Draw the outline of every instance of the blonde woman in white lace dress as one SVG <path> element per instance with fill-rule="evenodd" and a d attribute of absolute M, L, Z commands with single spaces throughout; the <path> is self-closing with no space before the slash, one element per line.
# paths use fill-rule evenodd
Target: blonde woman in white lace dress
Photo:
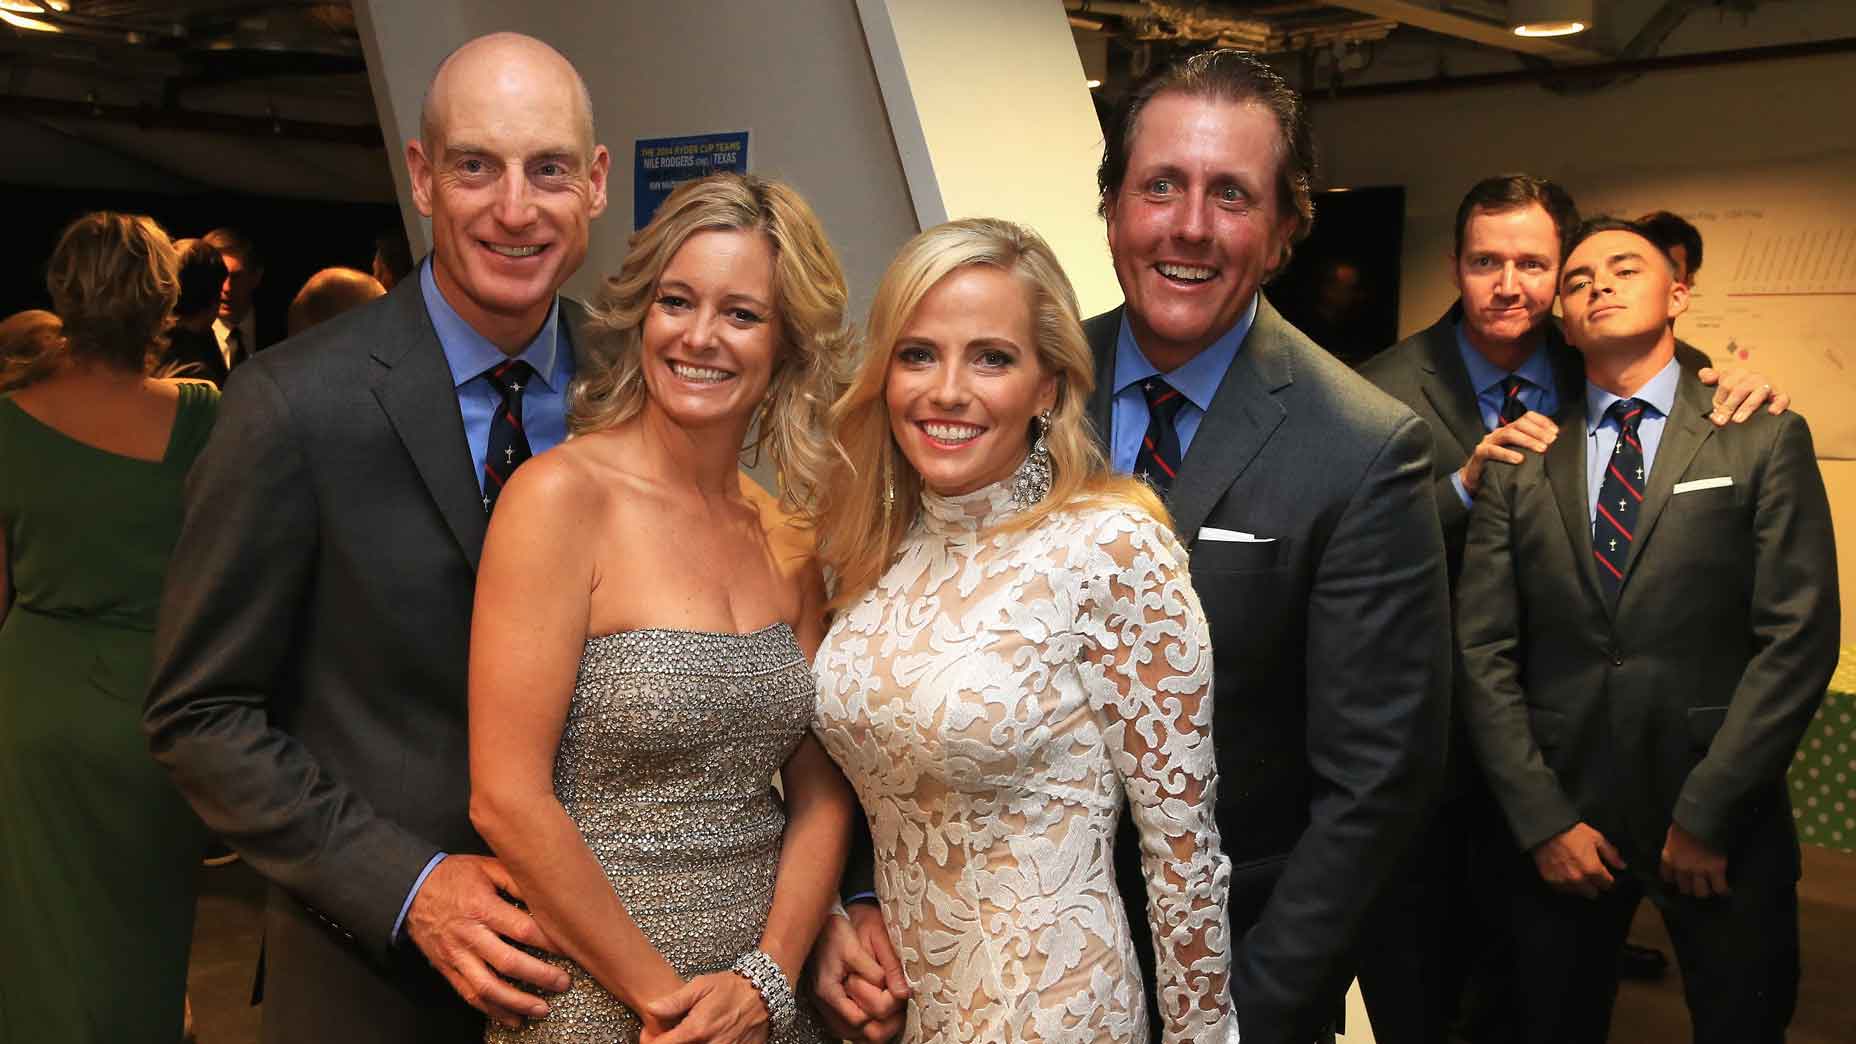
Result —
<path fill-rule="evenodd" d="M 901 1038 L 905 1042 L 1146 1042 L 1154 1018 L 1167 1042 L 1235 1040 L 1229 997 L 1228 865 L 1213 816 L 1212 661 L 1206 622 L 1163 508 L 1145 485 L 1109 475 L 1084 419 L 1093 376 L 1072 290 L 1046 244 L 1033 233 L 1004 221 L 972 220 L 931 228 L 906 245 L 877 288 L 865 358 L 831 416 L 845 465 L 820 492 L 819 553 L 837 577 L 836 617 L 814 663 L 820 686 L 816 731 L 857 791 L 875 843 L 875 891 L 911 997 Z M 1125 797 L 1141 836 L 1150 925 L 1130 926 L 1114 880 L 1111 851 Z M 1158 1012 L 1147 1013 L 1130 931 L 1151 929 L 1158 957 Z M 840 981 L 816 987 L 840 1033 L 862 1029 Z"/>

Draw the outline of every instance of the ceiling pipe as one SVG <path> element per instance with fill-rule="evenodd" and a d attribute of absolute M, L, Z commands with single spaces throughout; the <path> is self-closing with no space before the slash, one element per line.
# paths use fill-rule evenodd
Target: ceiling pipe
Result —
<path fill-rule="evenodd" d="M 1856 36 L 1827 40 L 1744 49 L 1676 55 L 1571 67 L 1554 67 L 1354 86 L 1322 91 L 1305 91 L 1305 97 L 1313 103 L 1410 94 L 1436 93 L 1496 86 L 1603 78 L 1840 54 L 1856 53 Z"/>
<path fill-rule="evenodd" d="M 37 119 L 61 119 L 126 123 L 149 129 L 191 131 L 276 140 L 303 140 L 379 149 L 386 147 L 382 132 L 377 125 L 336 124 L 261 116 L 251 116 L 183 109 L 109 104 L 88 100 L 0 95 L 0 111 Z"/>

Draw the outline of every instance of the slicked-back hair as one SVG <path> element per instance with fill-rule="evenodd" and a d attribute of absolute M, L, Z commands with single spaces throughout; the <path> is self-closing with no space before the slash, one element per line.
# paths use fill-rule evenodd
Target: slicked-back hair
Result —
<path fill-rule="evenodd" d="M 1642 237 L 1652 245 L 1673 274 L 1674 262 L 1665 249 L 1642 223 L 1606 215 L 1597 215 L 1583 222 L 1567 240 L 1563 257 L 1562 264 L 1580 244 L 1598 234 L 1610 231 L 1624 231 Z"/>
<path fill-rule="evenodd" d="M 240 230 L 229 227 L 219 227 L 208 232 L 200 238 L 216 247 L 222 256 L 231 258 L 247 269 L 263 269 L 264 259 L 255 242 Z"/>
<path fill-rule="evenodd" d="M 1672 212 L 1658 210 L 1640 217 L 1635 223 L 1654 243 L 1668 255 L 1677 246 L 1684 247 L 1688 268 L 1688 275 L 1692 278 L 1702 266 L 1703 246 L 1701 235 L 1694 225 Z"/>
<path fill-rule="evenodd" d="M 183 318 L 193 316 L 209 308 L 217 310 L 227 275 L 227 268 L 217 247 L 203 239 L 184 239 L 174 243 L 179 256 L 179 296 L 174 309 L 176 315 Z"/>
<path fill-rule="evenodd" d="M 1312 195 L 1316 164 L 1313 136 L 1302 97 L 1272 67 L 1250 52 L 1226 48 L 1200 52 L 1174 63 L 1147 78 L 1126 96 L 1111 115 L 1104 141 L 1104 155 L 1098 168 L 1099 216 L 1106 216 L 1108 205 L 1120 193 L 1129 164 L 1141 114 L 1155 97 L 1165 94 L 1260 106 L 1275 118 L 1279 130 L 1277 196 L 1283 216 L 1295 224 L 1290 244 L 1305 238 L 1312 224 L 1314 212 Z M 1287 262 L 1286 253 L 1277 269 Z"/>
<path fill-rule="evenodd" d="M 1580 230 L 1580 215 L 1571 194 L 1555 182 L 1524 173 L 1511 173 L 1483 179 L 1472 186 L 1459 205 L 1454 226 L 1454 255 L 1461 257 L 1468 222 L 1477 210 L 1499 214 L 1539 204 L 1554 223 L 1563 261 L 1572 248 L 1571 238 Z"/>

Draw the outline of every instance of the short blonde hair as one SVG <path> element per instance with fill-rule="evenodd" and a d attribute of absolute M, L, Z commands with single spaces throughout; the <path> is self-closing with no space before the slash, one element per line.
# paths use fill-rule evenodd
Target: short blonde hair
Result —
<path fill-rule="evenodd" d="M 1110 472 L 1086 411 L 1095 382 L 1092 355 L 1081 325 L 1075 293 L 1050 247 L 1033 231 L 1008 221 L 982 218 L 954 221 L 926 230 L 908 242 L 888 267 L 875 293 L 863 352 L 828 415 L 835 466 L 814 494 L 820 556 L 838 577 L 833 607 L 850 604 L 882 576 L 916 514 L 923 483 L 892 437 L 885 387 L 893 349 L 918 305 L 936 284 L 960 268 L 990 264 L 1019 278 L 1031 300 L 1037 355 L 1043 367 L 1058 377 L 1046 442 L 1052 461 L 1052 487 L 1045 500 L 1012 519 L 1011 527 L 1031 526 L 1054 511 L 1102 499 L 1119 500 L 1166 523 L 1166 510 L 1147 484 Z"/>
<path fill-rule="evenodd" d="M 781 352 L 748 451 L 765 450 L 781 477 L 781 504 L 788 511 L 797 511 L 804 491 L 815 488 L 826 459 L 822 417 L 835 389 L 838 369 L 853 340 L 845 322 L 847 291 L 842 269 L 816 215 L 799 194 L 781 182 L 723 172 L 683 184 L 668 197 L 650 223 L 635 236 L 618 273 L 606 279 L 604 290 L 587 326 L 587 366 L 570 393 L 568 428 L 577 434 L 606 429 L 637 416 L 649 396 L 642 373 L 642 329 L 663 273 L 679 249 L 695 234 L 706 231 L 758 231 L 766 236 L 774 252 L 773 296 L 782 338 Z"/>
<path fill-rule="evenodd" d="M 71 358 L 96 362 L 115 369 L 147 373 L 167 342 L 166 333 L 179 292 L 179 256 L 164 230 L 150 217 L 101 211 L 82 216 L 64 229 L 48 263 L 47 282 L 55 311 L 62 321 Z"/>

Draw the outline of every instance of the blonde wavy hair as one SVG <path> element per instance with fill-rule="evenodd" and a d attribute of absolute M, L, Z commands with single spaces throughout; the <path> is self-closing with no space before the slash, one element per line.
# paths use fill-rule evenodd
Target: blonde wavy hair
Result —
<path fill-rule="evenodd" d="M 47 265 L 47 284 L 55 312 L 62 321 L 70 358 L 148 374 L 167 342 L 166 334 L 179 293 L 179 255 L 165 231 L 150 217 L 101 211 L 80 216 L 63 231 Z"/>
<path fill-rule="evenodd" d="M 1051 249 L 1037 233 L 1007 220 L 981 218 L 949 222 L 922 232 L 907 243 L 885 271 L 872 303 L 866 342 L 828 416 L 834 466 L 813 494 L 820 557 L 838 577 L 832 608 L 853 603 L 878 580 L 891 561 L 918 510 L 922 481 L 893 438 L 884 388 L 896 343 L 920 302 L 937 283 L 960 268 L 989 264 L 1019 278 L 1031 300 L 1036 349 L 1041 365 L 1058 376 L 1046 443 L 1052 460 L 1052 486 L 1044 501 L 1012 517 L 1006 528 L 1031 527 L 1055 511 L 1106 500 L 1121 502 L 1167 524 L 1169 515 L 1146 483 L 1111 472 L 1089 421 L 1086 408 L 1095 383 L 1092 357 L 1080 320 L 1074 291 Z"/>
<path fill-rule="evenodd" d="M 783 346 L 744 456 L 765 450 L 781 477 L 781 507 L 790 512 L 799 512 L 802 492 L 816 488 L 826 463 L 823 416 L 835 390 L 838 371 L 854 340 L 845 320 L 847 290 L 841 266 L 815 213 L 799 194 L 782 182 L 722 172 L 678 186 L 634 239 L 617 274 L 609 277 L 588 323 L 587 366 L 569 393 L 568 426 L 575 435 L 611 428 L 641 413 L 648 396 L 641 360 L 642 329 L 664 270 L 689 237 L 704 231 L 758 231 L 766 236 L 774 252 L 773 293 Z"/>

